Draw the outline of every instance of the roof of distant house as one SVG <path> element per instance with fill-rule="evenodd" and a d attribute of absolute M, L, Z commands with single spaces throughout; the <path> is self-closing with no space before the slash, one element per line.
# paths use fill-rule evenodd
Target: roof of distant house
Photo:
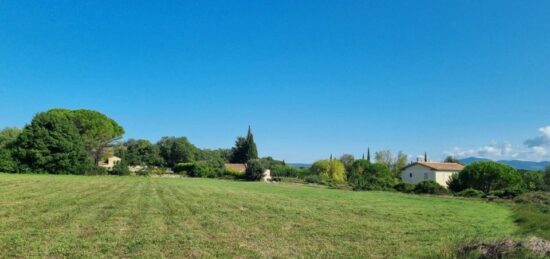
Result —
<path fill-rule="evenodd" d="M 246 164 L 236 163 L 227 163 L 225 164 L 224 165 L 225 169 L 236 170 L 234 171 L 244 172 L 246 169 Z"/>
<path fill-rule="evenodd" d="M 402 169 L 404 170 L 415 165 L 421 165 L 435 171 L 461 171 L 464 169 L 464 165 L 463 165 L 456 163 L 450 163 L 430 162 L 416 162 Z"/>

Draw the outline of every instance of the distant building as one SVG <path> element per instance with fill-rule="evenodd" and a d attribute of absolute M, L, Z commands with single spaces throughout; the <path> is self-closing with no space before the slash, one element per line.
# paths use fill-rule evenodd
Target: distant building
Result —
<path fill-rule="evenodd" d="M 416 184 L 423 181 L 432 180 L 436 182 L 442 186 L 447 187 L 447 182 L 451 177 L 454 174 L 458 173 L 464 169 L 463 165 L 456 163 L 443 163 L 424 161 L 418 161 L 415 163 L 411 164 L 403 169 L 401 173 L 402 181 L 407 183 Z"/>
<path fill-rule="evenodd" d="M 243 173 L 246 171 L 246 164 L 236 163 L 228 163 L 224 164 L 224 169 L 236 172 Z M 272 180 L 271 173 L 270 169 L 266 169 L 263 174 L 261 180 L 264 181 L 270 181 Z"/>
<path fill-rule="evenodd" d="M 119 163 L 122 159 L 118 157 L 114 156 L 112 156 L 108 158 L 103 160 L 98 163 L 98 166 L 105 168 L 108 170 L 112 170 L 115 165 Z"/>

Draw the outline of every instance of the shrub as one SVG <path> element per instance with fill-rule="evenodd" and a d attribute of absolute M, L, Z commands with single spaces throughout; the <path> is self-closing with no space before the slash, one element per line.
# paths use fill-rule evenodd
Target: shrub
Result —
<path fill-rule="evenodd" d="M 304 180 L 306 183 L 321 184 L 322 182 L 319 176 L 315 175 L 309 175 L 305 177 L 304 176 Z"/>
<path fill-rule="evenodd" d="M 484 195 L 486 194 L 481 191 L 470 188 L 468 188 L 456 194 L 457 196 L 466 197 L 473 197 L 480 198 L 486 196 Z"/>
<path fill-rule="evenodd" d="M 489 193 L 489 195 L 496 196 L 500 198 L 513 198 L 518 196 L 526 192 L 527 191 L 523 188 L 519 187 L 510 187 L 512 188 L 508 188 L 500 190 L 493 191 Z"/>
<path fill-rule="evenodd" d="M 475 162 L 465 167 L 464 170 L 459 173 L 457 178 L 458 182 L 456 185 L 460 187 L 460 191 L 467 188 L 471 188 L 488 193 L 501 190 L 520 187 L 522 184 L 522 178 L 518 171 L 509 166 L 495 162 L 489 161 L 481 161 L 479 162 Z"/>
<path fill-rule="evenodd" d="M 245 178 L 252 181 L 256 181 L 261 179 L 266 168 L 265 164 L 260 160 L 258 159 L 252 159 L 247 162 L 247 167 L 245 173 Z"/>
<path fill-rule="evenodd" d="M 412 193 L 414 191 L 415 187 L 415 185 L 409 183 L 405 183 L 403 182 L 394 186 L 394 189 L 400 192 L 407 193 Z"/>
<path fill-rule="evenodd" d="M 109 173 L 109 174 L 114 175 L 121 175 L 119 176 L 126 175 L 130 175 L 131 173 L 128 167 L 128 166 L 124 160 L 123 160 L 114 165 L 116 166 L 114 166 Z"/>
<path fill-rule="evenodd" d="M 356 160 L 352 167 L 352 170 L 350 174 L 349 182 L 354 190 L 390 190 L 398 183 L 398 179 L 394 177 L 394 176 L 387 166 L 380 163 L 372 164 L 366 160 Z"/>
<path fill-rule="evenodd" d="M 414 192 L 418 194 L 431 194 L 440 195 L 447 194 L 448 190 L 434 181 L 432 180 L 428 180 L 430 181 L 425 181 L 418 183 L 415 187 Z"/>
<path fill-rule="evenodd" d="M 180 174 L 187 174 L 193 169 L 194 163 L 178 163 L 174 168 L 174 172 Z"/>

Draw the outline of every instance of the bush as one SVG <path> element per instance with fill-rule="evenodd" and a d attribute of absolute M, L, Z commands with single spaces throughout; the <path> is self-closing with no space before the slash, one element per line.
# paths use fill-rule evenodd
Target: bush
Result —
<path fill-rule="evenodd" d="M 309 175 L 305 177 L 304 176 L 304 181 L 307 183 L 317 184 L 321 184 L 322 182 L 319 176 L 315 175 Z"/>
<path fill-rule="evenodd" d="M 485 193 L 481 191 L 470 188 L 468 188 L 456 194 L 458 196 L 465 197 L 480 198 L 485 196 Z"/>
<path fill-rule="evenodd" d="M 418 194 L 428 194 L 443 195 L 448 193 L 448 190 L 434 181 L 432 180 L 428 180 L 430 181 L 425 181 L 418 183 L 415 187 L 414 192 Z"/>
<path fill-rule="evenodd" d="M 249 180 L 254 181 L 261 180 L 262 176 L 266 169 L 266 167 L 262 161 L 258 159 L 252 159 L 247 162 L 247 167 L 245 173 L 245 178 Z"/>
<path fill-rule="evenodd" d="M 352 167 L 352 170 L 350 174 L 349 182 L 354 190 L 391 190 L 398 183 L 398 179 L 394 177 L 394 175 L 387 166 L 380 163 L 372 164 L 366 160 L 356 160 Z"/>
<path fill-rule="evenodd" d="M 180 174 L 184 174 L 186 175 L 193 169 L 194 163 L 178 163 L 174 168 L 174 172 Z"/>
<path fill-rule="evenodd" d="M 224 170 L 224 175 L 227 176 L 231 177 L 236 179 L 243 178 L 245 173 L 237 170 L 229 169 L 231 168 L 227 168 L 225 169 Z"/>
<path fill-rule="evenodd" d="M 415 187 L 415 185 L 409 183 L 405 183 L 403 182 L 394 186 L 394 189 L 400 192 L 407 193 L 412 193 L 414 191 Z"/>
<path fill-rule="evenodd" d="M 116 166 L 114 166 L 109 173 L 109 174 L 113 175 L 117 175 L 121 176 L 126 175 L 130 175 L 131 173 L 128 167 L 128 166 L 124 160 L 123 160 L 114 165 Z"/>
<path fill-rule="evenodd" d="M 526 192 L 526 190 L 520 187 L 511 187 L 513 188 L 508 188 L 500 190 L 493 191 L 489 193 L 489 195 L 496 196 L 500 198 L 513 198 L 518 196 Z"/>

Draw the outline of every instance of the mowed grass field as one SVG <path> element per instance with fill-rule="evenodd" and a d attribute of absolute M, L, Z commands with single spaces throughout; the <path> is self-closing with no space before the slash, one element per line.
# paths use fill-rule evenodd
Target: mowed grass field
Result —
<path fill-rule="evenodd" d="M 358 192 L 335 190 L 292 184 L 272 184 L 189 178 L 169 179 L 141 177 L 107 177 L 0 174 L 0 257 L 218 257 L 435 257 L 451 248 L 453 244 L 466 240 L 491 240 L 513 235 L 518 231 L 513 222 L 512 213 L 507 207 L 486 202 L 382 192 Z"/>

